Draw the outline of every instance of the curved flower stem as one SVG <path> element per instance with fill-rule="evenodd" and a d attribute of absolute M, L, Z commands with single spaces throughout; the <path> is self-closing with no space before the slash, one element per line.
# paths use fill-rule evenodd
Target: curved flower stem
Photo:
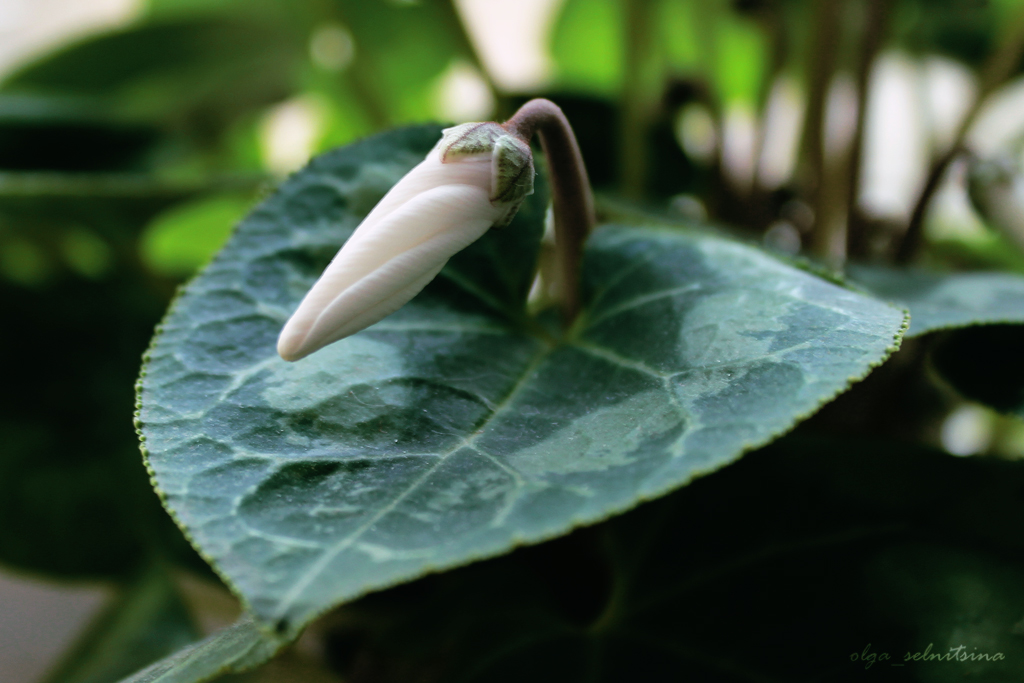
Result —
<path fill-rule="evenodd" d="M 560 271 L 563 325 L 567 328 L 574 321 L 580 310 L 580 266 L 584 241 L 595 224 L 594 205 L 592 193 L 580 150 L 570 125 L 560 108 L 548 99 L 533 99 L 522 106 L 502 127 L 511 134 L 528 143 L 537 132 L 550 169 L 556 246 Z"/>

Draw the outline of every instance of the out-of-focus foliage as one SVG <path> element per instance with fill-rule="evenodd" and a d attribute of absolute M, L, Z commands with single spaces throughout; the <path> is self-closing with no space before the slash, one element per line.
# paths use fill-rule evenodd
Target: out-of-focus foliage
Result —
<path fill-rule="evenodd" d="M 701 3 L 678 2 L 671 0 L 644 0 L 636 5 L 650 5 L 649 24 L 641 44 L 633 48 L 627 46 L 628 31 L 627 4 L 611 0 L 567 0 L 554 29 L 553 46 L 557 84 L 568 90 L 593 93 L 614 99 L 624 87 L 626 78 L 626 51 L 631 48 L 642 52 L 646 69 L 679 76 L 710 76 L 718 97 L 724 101 L 739 100 L 754 104 L 766 76 L 765 69 L 768 59 L 766 39 L 754 20 L 733 12 L 728 2 L 717 0 Z M 656 86 L 662 83 L 662 78 L 646 76 Z"/>
<path fill-rule="evenodd" d="M 1019 74 L 1022 1 L 1009 0 L 563 0 L 550 28 L 551 79 L 530 92 L 500 92 L 490 82 L 453 2 L 443 0 L 149 0 L 133 24 L 73 41 L 18 67 L 0 85 L 0 353 L 6 364 L 0 410 L 0 563 L 18 570 L 65 578 L 103 578 L 118 585 L 118 597 L 54 671 L 51 683 L 109 683 L 199 638 L 174 578 L 181 569 L 213 576 L 160 506 L 139 456 L 131 415 L 140 357 L 176 288 L 212 258 L 243 215 L 304 157 L 391 127 L 436 119 L 439 87 L 454 63 L 477 68 L 503 116 L 528 96 L 549 96 L 562 106 L 576 129 L 594 185 L 646 202 L 621 223 L 679 227 L 677 217 L 709 215 L 752 243 L 809 247 L 824 214 L 847 218 L 849 256 L 887 261 L 874 280 L 851 269 L 849 287 L 911 309 L 911 342 L 878 372 L 800 428 L 803 438 L 782 442 L 637 511 L 559 540 L 376 594 L 338 610 L 312 628 L 330 669 L 352 681 L 611 680 L 662 675 L 699 680 L 839 680 L 880 672 L 850 660 L 870 642 L 895 654 L 964 645 L 1006 653 L 999 665 L 886 667 L 898 681 L 1020 680 L 1021 499 L 1019 465 L 985 457 L 959 461 L 937 450 L 945 417 L 966 398 L 1020 418 L 1024 399 L 1020 341 L 1018 276 L 907 273 L 890 258 L 907 228 L 837 201 L 853 182 L 848 161 L 815 160 L 810 114 L 797 134 L 795 172 L 772 187 L 761 185 L 757 159 L 746 181 L 728 175 L 736 121 L 751 121 L 755 154 L 773 141 L 758 137 L 773 86 L 788 78 L 812 115 L 837 74 L 856 84 L 869 43 L 920 62 L 941 55 L 979 79 L 1003 58 L 1006 78 Z M 244 618 L 235 626 L 171 657 L 138 679 L 190 681 L 259 663 L 285 643 L 264 624 Z M 984 213 L 977 228 L 924 237 L 916 253 L 924 266 L 1024 272 L 1024 252 Z M 651 324 L 654 334 L 627 326 L 618 332 L 639 344 L 668 339 L 675 327 Z M 736 343 L 746 349 L 782 332 L 767 324 Z M 752 391 L 729 408 L 738 412 L 748 399 L 767 410 L 779 396 Z M 462 261 L 471 279 L 493 277 L 484 268 L 488 258 Z M 810 362 L 840 367 L 839 349 L 820 351 Z M 704 125 L 706 151 L 680 144 Z M 805 320 L 804 335 L 822 335 L 831 322 Z"/>
<path fill-rule="evenodd" d="M 9 77 L 4 84 L 9 91 L 58 95 L 69 94 L 87 98 L 119 118 L 190 128 L 197 134 L 214 133 L 249 111 L 285 97 L 293 88 L 303 46 L 280 31 L 238 19 L 211 18 L 156 22 L 126 29 L 71 46 L 44 60 L 30 65 Z"/>
<path fill-rule="evenodd" d="M 68 653 L 57 669 L 48 676 L 47 683 L 100 683 L 125 677 L 144 667 L 154 660 L 177 651 L 198 639 L 199 634 L 190 614 L 165 566 L 155 565 L 145 569 L 132 581 L 126 584 L 113 604 L 97 617 Z"/>
<path fill-rule="evenodd" d="M 154 271 L 169 276 L 187 276 L 206 263 L 211 254 L 223 244 L 233 228 L 245 214 L 251 203 L 250 198 L 225 195 L 218 195 L 181 204 L 161 214 L 150 223 L 141 237 L 140 251 L 145 264 Z"/>
<path fill-rule="evenodd" d="M 980 2 L 973 0 L 912 0 L 896 4 L 897 17 L 894 31 L 899 40 L 909 49 L 922 53 L 935 53 L 949 56 L 976 67 L 982 66 L 991 55 L 997 43 L 1013 26 L 1015 13 L 1021 8 L 1018 0 L 987 0 Z"/>

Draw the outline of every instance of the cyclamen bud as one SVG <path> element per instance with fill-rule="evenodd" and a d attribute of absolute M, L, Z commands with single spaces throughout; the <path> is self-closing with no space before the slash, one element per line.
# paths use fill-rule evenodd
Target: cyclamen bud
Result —
<path fill-rule="evenodd" d="M 407 303 L 438 274 L 450 257 L 481 237 L 491 227 L 509 224 L 525 197 L 533 193 L 534 168 L 530 146 L 495 123 L 470 123 L 444 130 L 442 138 L 421 163 L 414 168 L 389 191 L 359 225 L 285 324 L 278 341 L 278 353 L 284 360 L 295 361 L 377 322 Z"/>

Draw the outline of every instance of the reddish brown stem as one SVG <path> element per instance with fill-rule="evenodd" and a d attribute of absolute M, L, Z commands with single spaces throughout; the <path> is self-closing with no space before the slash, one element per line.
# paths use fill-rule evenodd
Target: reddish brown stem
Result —
<path fill-rule="evenodd" d="M 580 311 L 580 268 L 583 245 L 595 222 L 593 197 L 580 150 L 570 124 L 559 107 L 547 99 L 533 99 L 522 106 L 503 126 L 507 131 L 528 143 L 534 133 L 538 133 L 549 166 L 552 195 L 556 246 L 561 273 L 563 322 L 567 328 L 574 320 Z"/>

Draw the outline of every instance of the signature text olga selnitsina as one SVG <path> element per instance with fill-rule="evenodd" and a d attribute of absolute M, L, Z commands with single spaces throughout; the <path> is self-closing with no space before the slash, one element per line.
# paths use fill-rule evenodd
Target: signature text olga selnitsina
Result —
<path fill-rule="evenodd" d="M 894 658 L 889 652 L 877 652 L 872 650 L 872 646 L 869 642 L 860 653 L 855 652 L 850 655 L 850 661 L 864 664 L 864 669 L 870 669 L 873 665 L 885 663 L 891 666 L 902 666 L 911 662 L 965 662 L 998 661 L 1005 660 L 1003 652 L 979 652 L 976 648 L 970 650 L 964 645 L 949 648 L 948 652 L 933 652 L 934 643 L 930 643 L 924 651 L 915 652 L 907 651 L 900 659 Z"/>

